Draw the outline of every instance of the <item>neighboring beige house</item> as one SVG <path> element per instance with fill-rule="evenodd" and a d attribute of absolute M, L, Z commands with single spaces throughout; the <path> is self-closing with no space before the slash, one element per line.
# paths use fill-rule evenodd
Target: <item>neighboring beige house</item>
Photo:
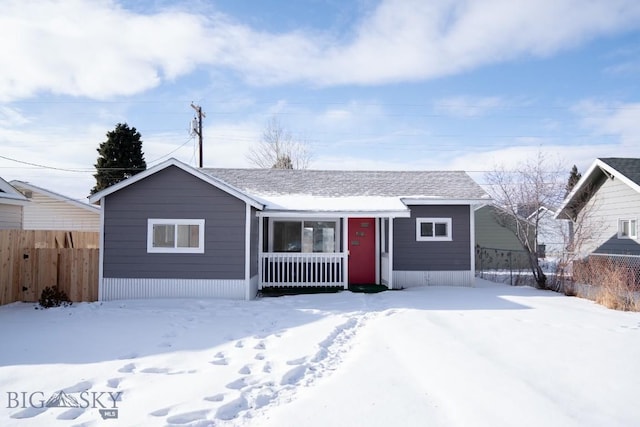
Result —
<path fill-rule="evenodd" d="M 26 182 L 14 180 L 10 184 L 21 192 L 30 202 L 23 207 L 22 228 L 26 230 L 54 230 L 77 231 L 100 231 L 100 208 L 42 188 Z"/>
<path fill-rule="evenodd" d="M 23 210 L 24 206 L 29 204 L 28 199 L 15 188 L 0 177 L 0 229 L 21 229 L 23 224 Z"/>

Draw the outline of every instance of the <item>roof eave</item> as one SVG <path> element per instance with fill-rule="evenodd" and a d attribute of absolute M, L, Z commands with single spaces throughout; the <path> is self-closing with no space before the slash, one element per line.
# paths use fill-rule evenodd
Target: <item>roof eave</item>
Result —
<path fill-rule="evenodd" d="M 627 185 L 636 192 L 640 193 L 640 186 L 628 178 L 623 174 L 608 164 L 599 159 L 596 159 L 578 182 L 564 200 L 556 212 L 553 218 L 560 219 L 565 218 L 570 218 L 567 208 L 573 203 L 575 198 L 587 185 L 593 181 L 598 170 L 621 181 Z"/>
<path fill-rule="evenodd" d="M 452 198 L 432 198 L 410 197 L 401 197 L 400 200 L 406 205 L 474 205 L 472 206 L 489 204 L 493 201 L 489 198 L 458 198 L 460 199 Z"/>
<path fill-rule="evenodd" d="M 90 203 L 99 203 L 101 199 L 162 170 L 170 166 L 174 166 L 234 196 L 259 210 L 264 209 L 264 205 L 250 196 L 238 189 L 220 180 L 179 161 L 173 157 L 159 164 L 98 192 L 89 197 Z"/>
<path fill-rule="evenodd" d="M 353 217 L 399 218 L 409 218 L 411 214 L 409 209 L 405 210 L 341 210 L 331 211 L 309 210 L 271 210 L 267 209 L 267 210 L 257 212 L 257 216 L 262 217 L 287 218 L 330 218 Z"/>

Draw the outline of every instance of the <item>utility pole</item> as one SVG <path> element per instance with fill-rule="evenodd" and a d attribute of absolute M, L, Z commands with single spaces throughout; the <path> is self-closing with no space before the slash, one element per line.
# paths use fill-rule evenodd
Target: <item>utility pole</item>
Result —
<path fill-rule="evenodd" d="M 199 167 L 202 168 L 203 166 L 203 142 L 202 123 L 202 119 L 206 117 L 202 110 L 200 106 L 191 103 L 191 107 L 196 111 L 197 117 L 196 115 L 197 128 L 195 127 L 191 130 L 198 135 L 199 139 Z"/>

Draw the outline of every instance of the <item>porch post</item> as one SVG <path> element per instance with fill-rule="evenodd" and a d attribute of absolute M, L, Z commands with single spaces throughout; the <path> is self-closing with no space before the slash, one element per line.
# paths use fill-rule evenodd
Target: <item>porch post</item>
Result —
<path fill-rule="evenodd" d="M 264 229 L 263 225 L 264 223 L 264 219 L 262 216 L 258 216 L 258 289 L 261 290 L 263 286 L 263 249 L 264 235 L 263 237 Z"/>
<path fill-rule="evenodd" d="M 375 278 L 376 284 L 381 284 L 380 269 L 380 260 L 382 252 L 381 245 L 381 227 L 380 223 L 382 222 L 382 218 L 374 218 L 375 226 Z"/>
<path fill-rule="evenodd" d="M 348 285 L 349 285 L 348 281 L 349 255 L 348 226 L 348 218 L 345 216 L 343 219 L 342 235 L 343 244 L 344 262 L 343 274 L 344 274 L 343 280 L 344 282 L 344 289 L 348 289 Z"/>
<path fill-rule="evenodd" d="M 394 289 L 393 280 L 393 250 L 394 234 L 393 217 L 389 217 L 388 222 L 389 222 L 388 231 L 388 285 L 389 289 Z"/>
<path fill-rule="evenodd" d="M 476 246 L 475 239 L 475 212 L 474 205 L 470 204 L 470 245 L 471 249 L 470 258 L 470 266 L 471 270 L 470 274 L 471 280 L 471 286 L 474 286 L 475 282 L 475 257 L 476 259 L 475 252 L 476 251 L 475 244 Z"/>
<path fill-rule="evenodd" d="M 245 203 L 246 208 L 245 211 L 245 299 L 249 300 L 256 296 L 251 294 L 251 227 L 251 206 L 249 203 Z"/>

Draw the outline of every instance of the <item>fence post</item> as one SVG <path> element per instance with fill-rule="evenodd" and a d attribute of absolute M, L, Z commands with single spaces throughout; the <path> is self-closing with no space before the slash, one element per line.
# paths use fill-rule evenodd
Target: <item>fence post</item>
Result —
<path fill-rule="evenodd" d="M 510 280 L 510 286 L 513 286 L 513 277 L 512 258 L 512 252 L 510 251 L 508 252 L 509 256 L 509 262 Z"/>

